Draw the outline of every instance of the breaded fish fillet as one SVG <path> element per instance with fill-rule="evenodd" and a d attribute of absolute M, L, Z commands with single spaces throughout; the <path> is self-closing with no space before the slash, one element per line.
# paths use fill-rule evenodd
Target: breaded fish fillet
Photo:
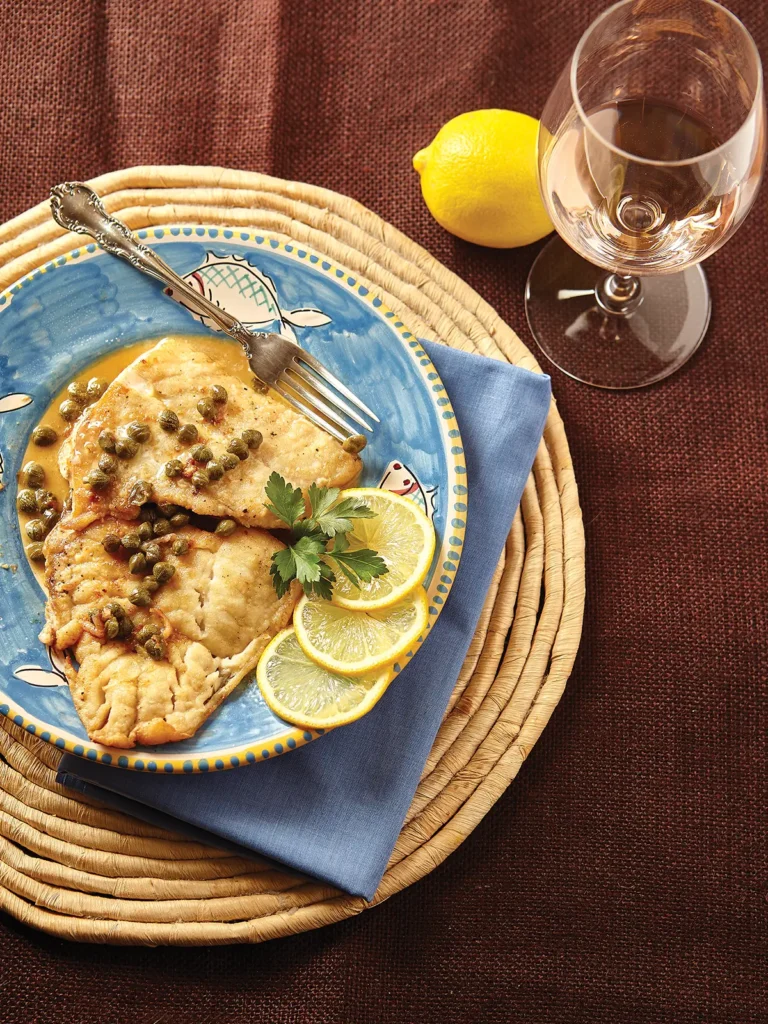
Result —
<path fill-rule="evenodd" d="M 48 598 L 42 641 L 60 650 L 71 650 L 80 668 L 70 667 L 68 675 L 75 706 L 92 740 L 115 748 L 164 743 L 189 738 L 256 664 L 269 639 L 288 624 L 298 595 L 296 587 L 279 600 L 268 575 L 272 553 L 285 545 L 263 530 L 239 528 L 225 537 L 189 526 L 154 540 L 161 546 L 163 560 L 173 564 L 176 574 L 152 594 L 149 607 L 136 607 L 128 597 L 143 579 L 129 572 L 127 554 L 109 554 L 101 543 L 108 533 L 124 535 L 135 527 L 115 519 L 99 520 L 80 532 L 72 529 L 66 516 L 45 539 Z M 105 634 L 105 606 L 118 603 L 134 626 L 131 638 L 109 640 Z M 155 661 L 136 638 L 141 627 L 149 624 L 159 627 L 158 639 L 164 645 L 162 655 Z M 189 542 L 189 551 L 177 556 L 170 551 L 174 540 L 183 537 Z"/>
<path fill-rule="evenodd" d="M 95 404 L 86 409 L 60 453 L 60 470 L 72 487 L 72 523 L 77 530 L 107 513 L 123 519 L 135 518 L 140 507 L 130 499 L 136 481 L 149 481 L 156 502 L 175 503 L 200 514 L 234 518 L 245 526 L 278 527 L 282 525 L 265 507 L 264 485 L 274 470 L 296 486 L 348 486 L 362 469 L 360 457 L 344 452 L 339 443 L 271 392 L 262 394 L 245 384 L 235 370 L 245 368 L 245 355 L 233 344 L 225 357 L 215 358 L 191 340 L 167 337 L 124 369 Z M 103 490 L 93 489 L 87 481 L 104 454 L 98 436 L 106 429 L 119 439 L 131 422 L 146 424 L 150 433 L 132 458 L 118 459 L 118 469 Z M 216 461 L 247 428 L 261 432 L 264 441 L 240 463 L 206 485 L 196 486 L 191 475 L 205 466 L 193 460 L 191 452 L 200 445 L 208 446 Z M 180 440 L 179 432 L 165 432 L 157 420 L 163 409 L 175 413 L 181 424 L 194 424 L 200 436 L 193 442 Z M 204 419 L 197 407 L 199 400 L 211 397 L 215 384 L 226 389 L 227 402 L 213 404 L 214 420 Z M 166 476 L 165 464 L 176 459 L 183 465 L 179 477 Z"/>

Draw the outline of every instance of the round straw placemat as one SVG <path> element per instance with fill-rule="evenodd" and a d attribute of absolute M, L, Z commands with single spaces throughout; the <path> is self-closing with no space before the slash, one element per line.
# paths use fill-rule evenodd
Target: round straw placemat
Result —
<path fill-rule="evenodd" d="M 360 913 L 370 905 L 321 884 L 303 882 L 258 860 L 236 857 L 151 826 L 79 796 L 55 783 L 60 752 L 4 719 L 0 720 L 0 907 L 25 923 L 62 938 L 103 943 L 200 945 L 259 941 L 312 929 Z M 462 672 L 373 906 L 429 873 L 460 845 L 512 781 L 561 696 L 578 648 L 584 607 L 584 536 L 576 485 L 562 421 L 553 400 L 538 454 Z M 416 244 L 355 201 L 324 189 L 247 172 L 201 167 L 138 167 L 102 176 L 91 182 L 109 209 L 134 229 L 165 224 L 209 224 L 251 227 L 313 248 L 369 286 L 420 336 L 541 372 L 532 354 L 496 313 L 470 288 Z M 38 266 L 81 245 L 81 238 L 57 227 L 45 202 L 0 227 L 0 290 Z"/>

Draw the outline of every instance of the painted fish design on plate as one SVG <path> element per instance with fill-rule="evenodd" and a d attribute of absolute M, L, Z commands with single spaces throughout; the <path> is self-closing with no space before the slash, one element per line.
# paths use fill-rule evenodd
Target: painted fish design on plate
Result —
<path fill-rule="evenodd" d="M 398 461 L 391 461 L 387 466 L 377 487 L 406 497 L 415 502 L 425 513 L 433 522 L 436 509 L 437 486 L 425 486 L 408 466 Z"/>

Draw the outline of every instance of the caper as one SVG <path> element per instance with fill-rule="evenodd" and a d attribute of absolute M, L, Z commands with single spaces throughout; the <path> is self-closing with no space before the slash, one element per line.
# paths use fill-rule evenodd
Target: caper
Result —
<path fill-rule="evenodd" d="M 87 384 L 87 396 L 89 401 L 93 402 L 99 399 L 106 389 L 108 385 L 106 380 L 96 377 L 92 377 Z"/>
<path fill-rule="evenodd" d="M 189 524 L 190 516 L 185 513 L 177 513 L 171 517 L 170 524 L 173 530 L 178 530 Z"/>
<path fill-rule="evenodd" d="M 240 438 L 233 438 L 229 443 L 227 447 L 227 451 L 237 456 L 241 461 L 247 459 L 249 454 L 247 444 Z"/>
<path fill-rule="evenodd" d="M 153 535 L 153 526 L 151 522 L 144 522 L 139 526 L 138 533 L 139 538 L 144 542 L 149 541 Z"/>
<path fill-rule="evenodd" d="M 141 523 L 148 522 L 153 522 L 157 517 L 157 511 L 154 505 L 150 504 L 145 504 L 140 510 L 138 519 Z"/>
<path fill-rule="evenodd" d="M 17 505 L 20 511 L 27 513 L 33 513 L 37 511 L 37 505 L 34 491 L 30 489 L 26 488 L 20 490 L 17 495 Z"/>
<path fill-rule="evenodd" d="M 98 466 L 100 470 L 108 475 L 113 475 L 118 471 L 119 465 L 118 459 L 115 456 L 108 453 L 103 453 L 99 459 Z"/>
<path fill-rule="evenodd" d="M 193 449 L 190 453 L 191 458 L 195 461 L 200 462 L 207 462 L 213 458 L 213 454 L 210 448 L 206 445 L 199 445 Z"/>
<path fill-rule="evenodd" d="M 219 461 L 211 460 L 206 463 L 206 470 L 210 479 L 215 481 L 224 476 L 224 470 Z"/>
<path fill-rule="evenodd" d="M 198 431 L 195 425 L 191 424 L 185 424 L 179 428 L 178 439 L 184 443 L 190 444 L 196 442 L 198 438 Z"/>
<path fill-rule="evenodd" d="M 183 508 L 175 503 L 158 503 L 157 508 L 161 516 L 169 519 L 175 514 L 183 512 Z"/>
<path fill-rule="evenodd" d="M 130 438 L 126 437 L 117 439 L 115 443 L 115 452 L 119 458 L 128 460 L 134 458 L 138 451 L 138 443 Z"/>
<path fill-rule="evenodd" d="M 367 444 L 367 440 L 362 434 L 355 434 L 345 439 L 342 443 L 342 449 L 346 452 L 352 454 L 356 454 L 363 450 Z"/>
<path fill-rule="evenodd" d="M 159 562 L 162 557 L 161 547 L 155 542 L 144 543 L 142 547 L 148 568 L 154 566 L 155 563 Z"/>
<path fill-rule="evenodd" d="M 207 420 L 212 420 L 215 415 L 215 406 L 213 401 L 209 398 L 201 398 L 197 403 L 197 407 L 198 411 L 203 418 Z"/>
<path fill-rule="evenodd" d="M 126 616 L 121 620 L 119 622 L 119 630 L 118 635 L 120 639 L 125 639 L 131 636 L 134 626 L 132 619 Z"/>
<path fill-rule="evenodd" d="M 211 390 L 211 396 L 214 403 L 219 404 L 226 403 L 228 397 L 226 389 L 220 385 L 214 385 Z"/>
<path fill-rule="evenodd" d="M 116 449 L 116 439 L 114 434 L 109 429 L 103 429 L 98 436 L 98 444 L 103 450 L 109 453 L 114 453 Z"/>
<path fill-rule="evenodd" d="M 110 615 L 120 621 L 125 618 L 126 612 L 123 606 L 118 602 L 114 601 L 107 604 L 102 610 L 102 618 L 106 620 Z"/>
<path fill-rule="evenodd" d="M 217 534 L 224 536 L 228 536 L 233 533 L 237 525 L 235 521 L 228 518 L 219 520 L 214 532 Z"/>
<path fill-rule="evenodd" d="M 122 546 L 121 538 L 117 534 L 109 533 L 102 539 L 102 545 L 107 552 L 113 554 L 119 552 Z"/>
<path fill-rule="evenodd" d="M 138 607 L 147 607 L 151 602 L 151 595 L 145 586 L 137 586 L 128 597 L 131 603 Z"/>
<path fill-rule="evenodd" d="M 169 409 L 163 409 L 158 416 L 158 423 L 164 431 L 171 433 L 176 432 L 179 428 L 180 422 L 176 413 Z"/>
<path fill-rule="evenodd" d="M 25 528 L 27 534 L 31 541 L 39 542 L 43 540 L 46 532 L 45 525 L 42 519 L 32 519 L 26 523 Z"/>
<path fill-rule="evenodd" d="M 133 486 L 129 493 L 129 503 L 136 505 L 142 505 L 151 500 L 153 492 L 153 488 L 151 482 L 144 480 L 138 480 Z"/>
<path fill-rule="evenodd" d="M 72 399 L 65 399 L 59 406 L 59 412 L 62 418 L 67 421 L 70 422 L 74 421 L 80 414 L 82 410 L 80 405 Z"/>
<path fill-rule="evenodd" d="M 261 432 L 255 429 L 247 429 L 242 432 L 241 437 L 249 449 L 257 449 L 261 444 L 263 440 L 263 436 Z"/>
<path fill-rule="evenodd" d="M 141 545 L 141 540 L 140 533 L 136 532 L 130 532 L 123 536 L 121 542 L 123 548 L 127 551 L 132 553 L 138 551 Z"/>
<path fill-rule="evenodd" d="M 54 527 L 61 517 L 61 513 L 55 508 L 47 508 L 42 514 L 42 518 L 46 528 L 46 532 L 48 532 Z"/>
<path fill-rule="evenodd" d="M 148 425 L 137 421 L 132 421 L 125 429 L 127 436 L 133 440 L 140 443 L 144 443 L 149 440 L 150 432 Z"/>
<path fill-rule="evenodd" d="M 154 576 L 158 583 L 163 584 L 169 581 L 175 573 L 175 566 L 168 562 L 164 561 L 159 561 L 154 566 L 152 571 Z"/>
<path fill-rule="evenodd" d="M 44 552 L 43 543 L 36 542 L 26 546 L 26 553 L 29 559 L 33 561 L 40 561 L 44 560 Z"/>
<path fill-rule="evenodd" d="M 154 660 L 162 660 L 166 655 L 166 648 L 164 643 L 160 637 L 153 636 L 146 641 L 144 648 L 147 654 Z"/>
<path fill-rule="evenodd" d="M 85 405 L 88 397 L 87 386 L 85 383 L 77 381 L 71 381 L 67 388 L 67 392 L 71 399 L 81 406 Z"/>
<path fill-rule="evenodd" d="M 150 594 L 155 592 L 159 589 L 159 585 L 153 576 L 145 576 L 141 584 L 150 592 Z"/>
<path fill-rule="evenodd" d="M 146 572 L 147 566 L 145 555 L 141 552 L 137 552 L 130 557 L 128 564 L 129 571 L 134 575 L 142 575 Z"/>
<path fill-rule="evenodd" d="M 219 463 L 225 471 L 230 471 L 239 465 L 240 459 L 235 455 L 230 452 L 224 452 L 218 459 Z"/>
<path fill-rule="evenodd" d="M 103 490 L 110 484 L 110 477 L 100 469 L 96 468 L 91 470 L 84 478 L 84 482 L 90 486 L 92 490 L 98 491 Z"/>
<path fill-rule="evenodd" d="M 189 549 L 189 541 L 185 538 L 176 538 L 173 542 L 171 546 L 172 553 L 178 556 L 185 555 Z"/>
<path fill-rule="evenodd" d="M 37 509 L 42 512 L 49 508 L 58 508 L 58 501 L 54 494 L 48 490 L 44 489 L 37 489 L 35 492 L 35 497 Z"/>
<path fill-rule="evenodd" d="M 135 642 L 140 645 L 146 643 L 151 637 L 156 636 L 160 633 L 159 627 L 152 622 L 141 627 L 134 637 Z"/>
<path fill-rule="evenodd" d="M 158 518 L 153 524 L 153 532 L 155 536 L 163 536 L 171 532 L 172 528 L 169 520 L 165 518 Z"/>
<path fill-rule="evenodd" d="M 209 478 L 208 473 L 204 470 L 198 470 L 192 474 L 191 481 L 196 488 L 204 488 L 209 482 Z"/>
<path fill-rule="evenodd" d="M 115 639 L 118 635 L 120 631 L 120 624 L 116 618 L 109 618 L 105 623 L 104 628 L 107 639 Z"/>
<path fill-rule="evenodd" d="M 164 469 L 165 475 L 169 478 L 174 478 L 180 476 L 183 471 L 183 464 L 177 459 L 172 459 L 165 464 Z"/>
<path fill-rule="evenodd" d="M 251 383 L 254 390 L 258 393 L 267 394 L 269 390 L 269 386 L 265 382 L 261 381 L 258 377 L 254 376 Z"/>
<path fill-rule="evenodd" d="M 41 488 L 45 480 L 45 471 L 39 463 L 31 461 L 24 465 L 22 472 L 25 481 L 28 487 L 35 488 Z"/>
<path fill-rule="evenodd" d="M 46 447 L 55 443 L 58 438 L 58 434 L 51 426 L 45 425 L 37 425 L 32 432 L 32 440 L 37 446 Z"/>

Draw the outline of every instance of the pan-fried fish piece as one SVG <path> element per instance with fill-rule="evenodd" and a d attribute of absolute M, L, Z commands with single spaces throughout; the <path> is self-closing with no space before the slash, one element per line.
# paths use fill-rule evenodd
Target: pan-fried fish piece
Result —
<path fill-rule="evenodd" d="M 121 748 L 178 741 L 191 736 L 255 665 L 271 637 L 289 622 L 298 594 L 298 587 L 278 600 L 269 577 L 270 556 L 285 545 L 263 530 L 239 528 L 226 538 L 191 526 L 157 539 L 166 560 L 175 566 L 175 575 L 152 594 L 151 606 L 138 608 L 128 598 L 142 578 L 129 573 L 126 556 L 109 554 L 101 544 L 107 533 L 126 534 L 132 527 L 115 519 L 100 520 L 81 532 L 72 529 L 66 516 L 46 538 L 46 578 L 50 596 L 46 606 L 46 625 L 40 638 L 55 649 L 72 651 L 79 667 L 68 663 L 67 672 L 74 703 L 92 741 Z M 155 661 L 135 639 L 106 639 L 102 609 L 110 602 L 118 602 L 137 630 L 149 623 L 159 627 L 166 655 Z M 188 553 L 177 556 L 170 552 L 173 541 L 181 536 L 189 541 Z"/>
<path fill-rule="evenodd" d="M 130 499 L 133 486 L 141 480 L 151 483 L 155 501 L 178 504 L 201 514 L 234 518 L 245 526 L 280 527 L 280 523 L 265 507 L 264 487 L 273 470 L 295 485 L 306 489 L 312 481 L 321 486 L 348 487 L 357 476 L 362 464 L 358 456 L 344 452 L 340 444 L 273 393 L 258 393 L 236 374 L 245 367 L 245 355 L 233 344 L 226 357 L 215 358 L 192 340 L 172 337 L 164 339 L 122 371 L 98 401 L 85 411 L 60 453 L 60 469 L 72 486 L 73 524 L 78 529 L 108 513 L 127 520 L 136 517 L 140 507 Z M 119 437 L 132 421 L 148 425 L 149 435 L 131 459 L 118 459 L 117 471 L 103 490 L 93 490 L 87 481 L 104 453 L 97 440 L 104 429 Z M 264 438 L 260 446 L 220 478 L 200 487 L 193 482 L 193 473 L 206 467 L 192 459 L 191 451 L 201 444 L 207 446 L 217 461 L 232 441 L 246 430 L 258 430 Z M 200 437 L 193 443 L 180 441 L 178 432 L 166 432 L 159 426 L 158 417 L 163 410 L 172 410 L 183 424 L 194 424 Z M 214 405 L 214 420 L 205 420 L 196 406 L 201 399 L 211 399 L 214 385 L 225 387 L 228 401 Z M 165 474 L 165 464 L 176 459 L 182 463 L 181 475 L 171 478 Z"/>

